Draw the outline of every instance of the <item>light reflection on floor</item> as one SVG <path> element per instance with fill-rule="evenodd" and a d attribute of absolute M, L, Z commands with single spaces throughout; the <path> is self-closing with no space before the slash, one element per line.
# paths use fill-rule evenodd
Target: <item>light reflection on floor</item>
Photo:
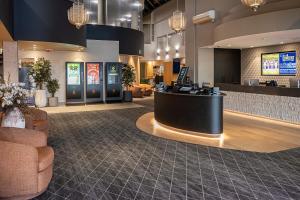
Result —
<path fill-rule="evenodd" d="M 149 134 L 168 139 L 190 143 L 223 148 L 242 150 L 258 152 L 273 152 L 300 147 L 300 126 L 262 118 L 228 112 L 224 112 L 224 132 L 221 136 L 216 138 L 210 137 L 206 137 L 203 135 L 197 135 L 193 133 L 168 127 L 157 122 L 154 118 L 154 112 L 143 115 L 136 122 L 137 127 L 143 131 Z"/>

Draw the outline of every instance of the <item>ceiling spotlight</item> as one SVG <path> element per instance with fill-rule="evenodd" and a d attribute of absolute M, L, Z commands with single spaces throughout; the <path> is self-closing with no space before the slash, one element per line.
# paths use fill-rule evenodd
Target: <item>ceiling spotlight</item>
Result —
<path fill-rule="evenodd" d="M 254 46 L 250 46 L 250 48 L 254 48 Z"/>
<path fill-rule="evenodd" d="M 175 47 L 175 51 L 176 49 L 178 51 L 180 47 L 180 45 L 178 43 Z"/>
<path fill-rule="evenodd" d="M 94 12 L 90 11 L 85 12 L 89 15 L 94 14 L 92 13 Z"/>
<path fill-rule="evenodd" d="M 126 18 L 120 18 L 119 20 L 122 22 L 126 21 Z"/>
<path fill-rule="evenodd" d="M 125 15 L 124 16 L 124 17 L 129 18 L 133 17 L 132 16 L 130 13 Z"/>
<path fill-rule="evenodd" d="M 283 40 L 281 43 L 280 41 L 280 44 L 284 44 Z"/>
<path fill-rule="evenodd" d="M 98 4 L 98 0 L 90 0 L 90 3 L 94 4 Z"/>
<path fill-rule="evenodd" d="M 135 1 L 137 2 L 132 3 L 132 6 L 137 7 L 143 7 L 143 4 L 139 1 Z"/>
<path fill-rule="evenodd" d="M 92 21 L 91 23 L 90 21 L 90 24 L 95 25 L 98 23 L 96 21 Z"/>

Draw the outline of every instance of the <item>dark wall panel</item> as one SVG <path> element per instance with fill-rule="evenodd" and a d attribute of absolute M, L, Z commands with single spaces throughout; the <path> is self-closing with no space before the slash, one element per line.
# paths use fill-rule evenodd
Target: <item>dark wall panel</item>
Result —
<path fill-rule="evenodd" d="M 240 83 L 241 81 L 241 50 L 233 49 L 215 49 L 214 52 L 214 79 L 215 83 Z"/>
<path fill-rule="evenodd" d="M 0 19 L 6 27 L 7 31 L 8 30 L 12 37 L 13 37 L 13 1 L 9 0 L 0 0 Z"/>
<path fill-rule="evenodd" d="M 14 40 L 37 41 L 55 42 L 62 43 L 73 44 L 77 45 L 86 46 L 86 40 L 85 27 L 83 27 L 79 30 L 74 26 L 69 23 L 67 16 L 67 10 L 72 6 L 72 2 L 65 0 L 14 0 Z"/>
<path fill-rule="evenodd" d="M 119 54 L 134 55 L 138 55 L 143 56 L 144 54 L 144 33 L 140 31 L 132 29 L 127 28 L 110 26 L 102 25 L 87 25 L 87 39 L 102 40 L 120 41 L 119 42 L 119 49 L 120 47 Z"/>

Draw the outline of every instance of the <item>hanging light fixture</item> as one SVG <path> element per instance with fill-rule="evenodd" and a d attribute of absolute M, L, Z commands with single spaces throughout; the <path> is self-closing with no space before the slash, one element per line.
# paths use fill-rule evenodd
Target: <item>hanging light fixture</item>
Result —
<path fill-rule="evenodd" d="M 75 0 L 72 7 L 68 10 L 68 19 L 71 24 L 75 25 L 77 29 L 80 29 L 80 27 L 88 23 L 89 19 L 89 15 L 87 11 L 87 10 L 82 2 L 79 1 L 81 0 Z"/>
<path fill-rule="evenodd" d="M 178 0 L 177 1 L 177 10 L 173 12 L 173 16 L 169 18 L 169 27 L 177 33 L 178 33 L 182 32 L 185 28 L 186 22 L 185 17 L 183 12 L 178 9 Z"/>
<path fill-rule="evenodd" d="M 266 0 L 241 0 L 241 2 L 245 5 L 249 7 L 255 12 L 263 5 L 266 3 Z"/>

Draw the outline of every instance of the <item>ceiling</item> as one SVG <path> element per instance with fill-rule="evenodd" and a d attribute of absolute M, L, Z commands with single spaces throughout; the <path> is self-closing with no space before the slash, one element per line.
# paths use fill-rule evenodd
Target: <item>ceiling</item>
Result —
<path fill-rule="evenodd" d="M 48 42 L 30 41 L 18 41 L 18 48 L 23 51 L 23 50 L 30 51 L 49 51 L 47 52 L 56 51 L 83 51 L 87 50 L 83 47 L 76 45 L 60 43 Z"/>
<path fill-rule="evenodd" d="M 145 6 L 144 4 L 144 10 L 143 12 L 144 16 L 149 14 L 154 10 L 164 4 L 170 1 L 171 0 L 145 0 L 144 2 Z"/>
<path fill-rule="evenodd" d="M 297 30 L 293 30 L 281 31 L 273 32 L 258 34 L 249 35 L 240 37 L 232 38 L 216 42 L 212 47 L 215 48 L 223 48 L 238 49 L 242 49 L 258 47 L 277 45 L 284 44 L 300 42 L 300 29 L 295 29 Z"/>

